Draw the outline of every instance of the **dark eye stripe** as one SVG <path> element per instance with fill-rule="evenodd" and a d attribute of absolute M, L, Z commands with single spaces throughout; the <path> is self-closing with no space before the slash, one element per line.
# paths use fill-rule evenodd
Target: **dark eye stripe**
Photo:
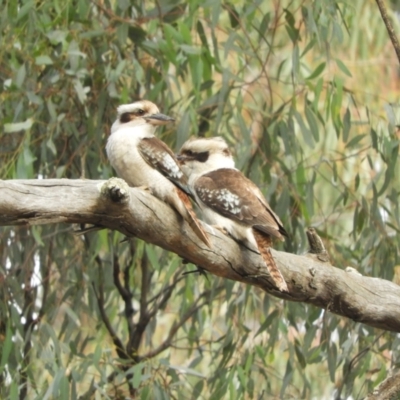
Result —
<path fill-rule="evenodd" d="M 143 109 L 139 109 L 132 112 L 126 112 L 120 115 L 120 122 L 123 123 L 127 123 L 129 122 L 137 116 L 141 116 L 145 114 L 146 113 Z"/>
<path fill-rule="evenodd" d="M 126 123 L 130 121 L 131 121 L 132 117 L 131 113 L 126 112 L 126 113 L 121 114 L 120 117 L 120 122 L 122 123 Z"/>
<path fill-rule="evenodd" d="M 195 159 L 200 162 L 206 162 L 208 160 L 209 156 L 209 152 L 207 151 L 199 153 L 197 153 L 193 154 L 194 159 Z"/>

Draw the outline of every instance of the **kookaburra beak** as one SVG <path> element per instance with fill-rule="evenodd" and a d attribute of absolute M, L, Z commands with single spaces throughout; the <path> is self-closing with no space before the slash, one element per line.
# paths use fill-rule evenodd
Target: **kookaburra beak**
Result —
<path fill-rule="evenodd" d="M 190 153 L 192 154 L 184 153 L 179 153 L 175 155 L 177 159 L 177 160 L 182 162 L 195 160 L 200 161 L 205 161 L 208 157 L 208 152 L 203 152 L 199 153 L 194 153 L 196 154 Z M 203 156 L 205 156 L 205 160 L 204 158 Z"/>
<path fill-rule="evenodd" d="M 182 154 L 177 153 L 179 154 L 175 154 L 176 159 L 179 161 L 185 161 L 189 159 L 190 158 Z"/>
<path fill-rule="evenodd" d="M 147 122 L 153 125 L 164 125 L 170 122 L 176 121 L 175 120 L 175 119 L 166 115 L 159 113 L 155 114 L 154 114 L 146 116 L 144 118 Z"/>

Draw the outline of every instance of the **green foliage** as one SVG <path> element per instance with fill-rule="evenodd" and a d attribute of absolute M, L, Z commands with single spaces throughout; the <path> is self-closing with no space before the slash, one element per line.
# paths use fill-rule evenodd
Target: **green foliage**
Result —
<path fill-rule="evenodd" d="M 161 137 L 175 150 L 190 136 L 224 135 L 236 153 L 237 166 L 261 187 L 273 208 L 279 214 L 291 236 L 281 249 L 295 253 L 306 251 L 305 227 L 316 226 L 337 267 L 353 266 L 364 274 L 391 279 L 400 264 L 399 155 L 397 66 L 375 3 L 318 1 L 310 2 L 166 1 L 43 2 L 44 1 L 4 1 L 0 21 L 1 122 L 0 149 L 2 178 L 70 178 L 107 179 L 113 173 L 105 157 L 104 147 L 117 104 L 147 97 L 178 119 L 176 126 L 162 132 Z M 0 397 L 14 399 L 120 399 L 135 395 L 142 399 L 187 398 L 228 399 L 272 397 L 309 398 L 363 396 L 383 379 L 388 368 L 399 363 L 399 339 L 394 335 L 380 332 L 307 305 L 277 301 L 254 288 L 208 276 L 181 275 L 190 268 L 174 255 L 136 240 L 122 243 L 120 233 L 103 231 L 74 238 L 68 225 L 1 229 L 0 306 Z"/>

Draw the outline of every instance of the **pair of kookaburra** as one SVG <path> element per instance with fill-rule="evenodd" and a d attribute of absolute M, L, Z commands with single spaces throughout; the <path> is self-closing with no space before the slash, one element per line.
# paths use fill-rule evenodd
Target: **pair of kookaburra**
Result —
<path fill-rule="evenodd" d="M 182 147 L 177 157 L 167 145 L 155 136 L 156 127 L 175 120 L 161 113 L 155 104 L 144 100 L 118 107 L 118 117 L 111 127 L 111 134 L 107 142 L 106 149 L 109 160 L 118 175 L 131 186 L 147 187 L 153 195 L 169 205 L 187 222 L 196 234 L 207 246 L 211 246 L 208 236 L 192 209 L 189 196 L 196 202 L 207 222 L 217 227 L 251 250 L 260 253 L 277 288 L 282 291 L 288 290 L 285 280 L 276 265 L 270 251 L 273 237 L 282 240 L 287 234 L 279 218 L 272 210 L 257 186 L 236 169 L 233 158 L 225 140 L 220 137 L 190 139 Z"/>

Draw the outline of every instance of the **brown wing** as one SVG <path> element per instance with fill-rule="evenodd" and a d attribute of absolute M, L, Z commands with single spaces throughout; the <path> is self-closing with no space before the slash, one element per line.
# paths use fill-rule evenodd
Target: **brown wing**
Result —
<path fill-rule="evenodd" d="M 246 178 L 240 171 L 233 169 L 219 169 L 204 175 L 197 180 L 194 186 L 197 195 L 204 204 L 219 214 L 247 225 L 273 236 L 280 238 L 284 235 L 287 235 L 279 219 L 270 207 L 255 184 Z"/>
<path fill-rule="evenodd" d="M 245 178 L 252 186 L 253 188 L 253 192 L 263 206 L 267 212 L 273 219 L 278 226 L 279 228 L 279 233 L 284 236 L 288 237 L 289 236 L 282 223 L 279 217 L 278 216 L 271 208 L 260 189 L 251 181 L 249 179 Z M 264 231 L 263 228 L 264 227 L 255 225 L 254 227 L 259 230 Z M 268 232 L 265 231 L 267 234 Z"/>
<path fill-rule="evenodd" d="M 182 171 L 171 149 L 161 140 L 155 137 L 145 138 L 140 141 L 138 145 L 138 149 L 143 158 L 149 165 L 157 170 L 188 194 L 191 195 L 191 192 L 188 186 L 186 177 Z"/>

